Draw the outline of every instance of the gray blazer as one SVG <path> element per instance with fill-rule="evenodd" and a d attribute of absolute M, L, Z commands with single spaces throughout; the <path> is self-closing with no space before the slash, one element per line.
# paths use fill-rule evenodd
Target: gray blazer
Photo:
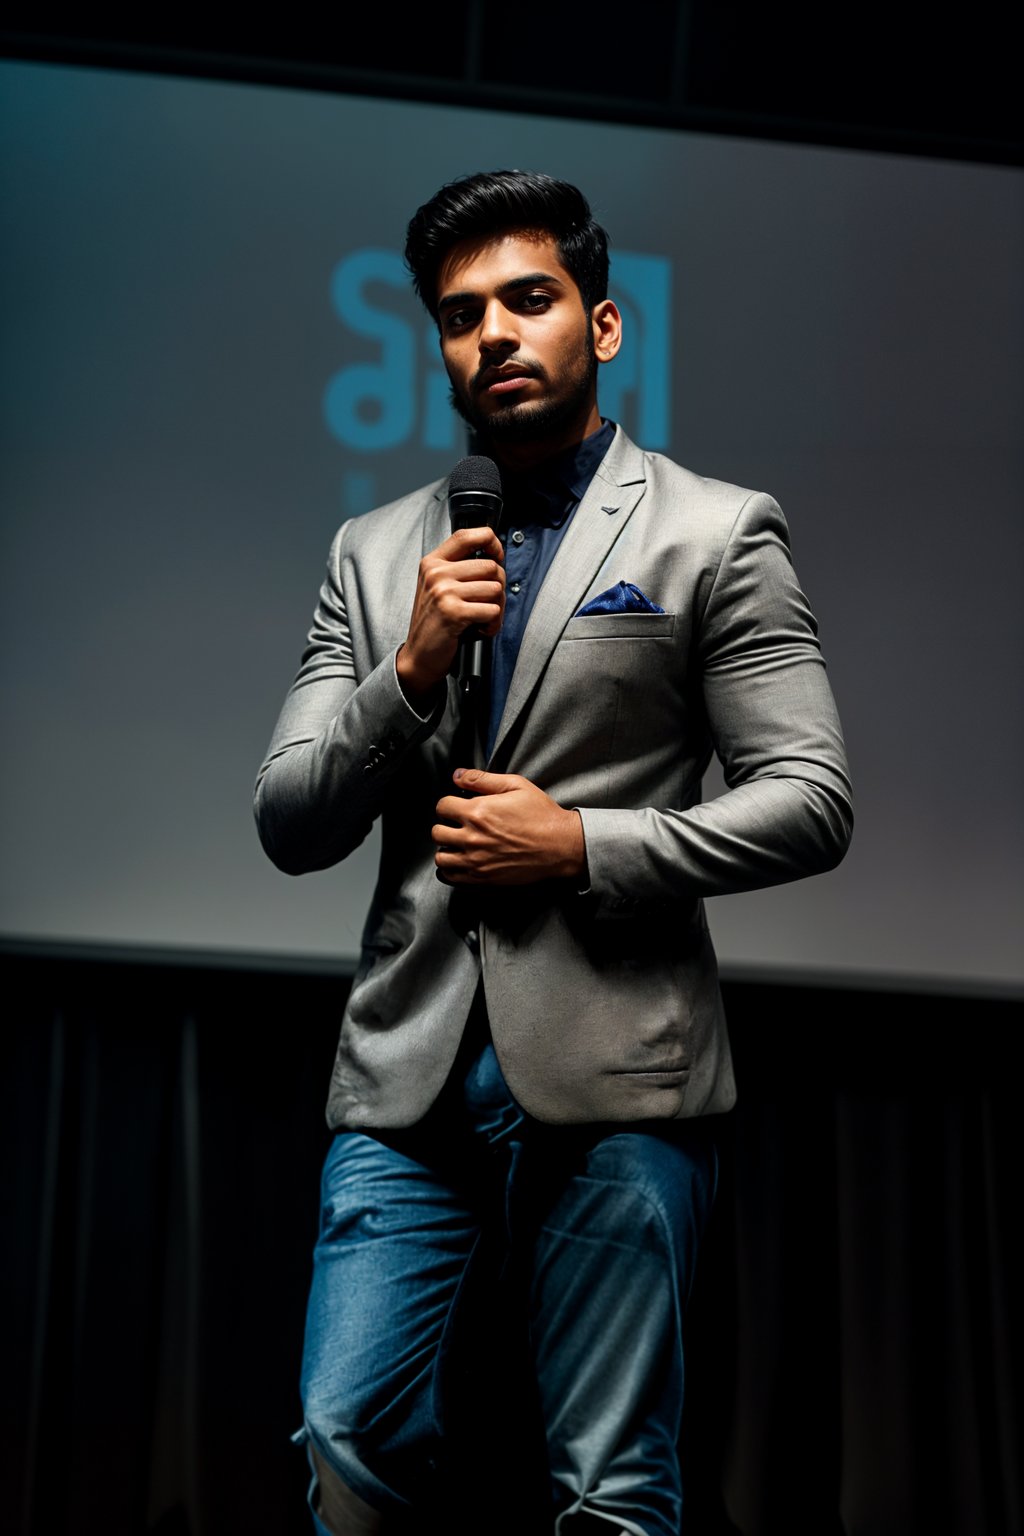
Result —
<path fill-rule="evenodd" d="M 430 831 L 438 798 L 449 791 L 455 685 L 428 720 L 415 713 L 398 685 L 394 659 L 405 635 L 420 558 L 449 535 L 444 481 L 344 524 L 334 540 L 309 642 L 256 783 L 255 810 L 263 846 L 280 869 L 296 874 L 333 865 L 354 850 L 381 816 L 383 841 L 379 878 L 344 1019 L 330 1089 L 327 1118 L 333 1127 L 397 1127 L 417 1122 L 437 1096 L 451 1067 L 481 972 L 495 1048 L 510 1089 L 529 1114 L 548 1123 L 668 1119 L 724 1111 L 736 1097 L 730 1051 L 702 898 L 783 882 L 828 869 L 843 857 L 852 829 L 851 799 L 840 727 L 809 608 L 790 565 L 785 518 L 771 497 L 697 476 L 659 455 L 641 452 L 620 428 L 558 550 L 529 619 L 489 768 L 527 776 L 561 804 L 581 810 L 590 884 L 583 893 L 558 882 L 468 896 L 436 880 Z M 577 616 L 581 606 L 622 579 L 637 584 L 664 612 Z M 714 750 L 723 764 L 728 792 L 702 805 L 700 780 Z"/>

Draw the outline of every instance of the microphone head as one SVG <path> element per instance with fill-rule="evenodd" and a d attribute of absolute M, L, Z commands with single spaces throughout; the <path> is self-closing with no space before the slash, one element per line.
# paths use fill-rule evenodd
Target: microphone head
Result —
<path fill-rule="evenodd" d="M 493 529 L 499 525 L 502 509 L 502 484 L 499 470 L 494 461 L 485 456 L 468 456 L 460 461 L 453 470 L 449 480 L 448 501 L 449 517 L 453 533 L 461 529 L 487 526 Z"/>
<path fill-rule="evenodd" d="M 489 493 L 500 498 L 502 494 L 502 484 L 499 470 L 495 462 L 486 456 L 473 455 L 463 458 L 453 469 L 449 482 L 449 495 L 468 491 Z"/>

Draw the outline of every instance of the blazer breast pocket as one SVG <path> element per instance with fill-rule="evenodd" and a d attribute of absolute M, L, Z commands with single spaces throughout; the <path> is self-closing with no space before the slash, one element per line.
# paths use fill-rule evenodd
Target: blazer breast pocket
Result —
<path fill-rule="evenodd" d="M 634 640 L 642 638 L 670 639 L 674 632 L 676 615 L 669 613 L 628 612 L 624 613 L 577 615 L 569 620 L 562 635 L 562 641 L 593 640 Z"/>

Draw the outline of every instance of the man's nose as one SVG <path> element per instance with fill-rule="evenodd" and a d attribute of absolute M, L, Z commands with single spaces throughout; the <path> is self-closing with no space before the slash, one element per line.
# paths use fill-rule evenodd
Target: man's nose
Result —
<path fill-rule="evenodd" d="M 485 306 L 480 333 L 479 342 L 481 352 L 506 351 L 514 350 L 519 345 L 519 336 L 514 314 L 499 300 L 495 299 Z"/>

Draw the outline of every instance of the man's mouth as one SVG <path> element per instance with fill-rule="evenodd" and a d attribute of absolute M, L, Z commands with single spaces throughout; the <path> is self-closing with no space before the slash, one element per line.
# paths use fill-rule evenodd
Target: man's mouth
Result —
<path fill-rule="evenodd" d="M 481 391 L 486 394 L 499 394 L 515 391 L 531 381 L 534 376 L 530 371 L 521 367 L 513 366 L 500 369 L 490 369 L 484 374 L 480 387 Z"/>

